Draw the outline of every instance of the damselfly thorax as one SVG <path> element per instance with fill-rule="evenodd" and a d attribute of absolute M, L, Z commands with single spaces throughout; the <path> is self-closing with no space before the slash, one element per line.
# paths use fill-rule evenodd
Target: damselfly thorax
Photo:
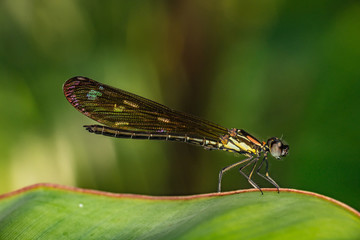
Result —
<path fill-rule="evenodd" d="M 249 182 L 254 187 L 258 189 L 262 192 L 259 186 L 251 179 L 255 168 L 258 175 L 262 177 L 275 186 L 279 190 L 278 184 L 269 176 L 267 154 L 270 152 L 273 157 L 280 158 L 287 155 L 289 146 L 284 144 L 280 139 L 274 137 L 265 142 L 261 142 L 242 129 L 237 129 L 233 128 L 229 129 L 192 115 L 171 109 L 165 106 L 145 98 L 136 95 L 95 81 L 85 77 L 74 77 L 65 82 L 63 87 L 64 93 L 67 99 L 74 107 L 85 115 L 104 125 L 85 125 L 84 127 L 90 132 L 112 137 L 121 138 L 177 141 L 205 147 L 204 148 L 210 150 L 222 150 L 241 154 L 247 156 L 247 158 L 224 168 L 219 173 L 218 191 L 221 192 L 221 182 L 223 174 L 232 168 L 239 167 L 239 171 Z M 246 175 L 242 170 L 252 164 L 250 174 Z M 265 162 L 265 176 L 259 172 Z M 260 165 L 256 165 L 260 159 Z"/>

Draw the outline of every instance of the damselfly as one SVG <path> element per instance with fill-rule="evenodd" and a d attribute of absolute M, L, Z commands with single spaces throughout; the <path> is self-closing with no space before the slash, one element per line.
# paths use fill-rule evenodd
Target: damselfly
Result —
<path fill-rule="evenodd" d="M 119 138 L 162 140 L 177 141 L 197 145 L 209 150 L 221 150 L 238 153 L 246 156 L 247 158 L 224 168 L 219 172 L 218 189 L 219 193 L 221 190 L 221 183 L 223 174 L 232 168 L 239 167 L 239 171 L 248 181 L 253 187 L 258 189 L 262 192 L 260 188 L 252 179 L 255 168 L 257 174 L 275 186 L 279 193 L 279 186 L 270 176 L 268 172 L 268 153 L 270 152 L 273 157 L 278 158 L 284 157 L 288 154 L 289 146 L 283 143 L 279 138 L 273 137 L 267 140 L 267 142 L 261 142 L 244 130 L 232 128 L 228 129 L 193 115 L 174 110 L 155 102 L 128 92 L 100 83 L 85 77 L 75 77 L 66 81 L 63 87 L 64 93 L 68 101 L 79 111 L 90 118 L 104 125 L 86 125 L 84 126 L 89 132 Z M 246 175 L 242 170 L 251 165 L 250 175 Z M 259 172 L 265 162 L 265 175 Z M 260 165 L 256 167 L 260 159 Z"/>

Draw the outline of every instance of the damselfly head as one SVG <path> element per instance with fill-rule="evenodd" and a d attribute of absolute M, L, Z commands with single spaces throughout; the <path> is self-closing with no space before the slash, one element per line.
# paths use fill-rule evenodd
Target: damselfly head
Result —
<path fill-rule="evenodd" d="M 280 158 L 285 156 L 288 154 L 289 146 L 289 145 L 284 144 L 279 138 L 273 137 L 274 138 L 270 138 L 267 142 L 267 145 L 272 156 L 279 159 Z"/>

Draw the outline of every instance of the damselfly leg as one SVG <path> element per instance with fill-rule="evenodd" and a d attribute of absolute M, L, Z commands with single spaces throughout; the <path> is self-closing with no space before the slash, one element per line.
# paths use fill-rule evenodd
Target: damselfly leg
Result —
<path fill-rule="evenodd" d="M 241 167 L 240 167 L 239 171 L 248 181 L 253 187 L 258 189 L 261 193 L 262 195 L 263 193 L 261 189 L 255 182 L 251 180 L 252 175 L 256 166 L 257 162 L 259 158 L 260 157 L 255 157 L 257 158 L 253 158 L 250 162 L 245 165 Z M 252 164 L 253 162 L 253 166 L 251 171 L 248 177 L 242 170 Z"/>
<path fill-rule="evenodd" d="M 237 166 L 249 161 L 254 157 L 252 156 L 248 158 L 241 161 L 237 162 L 233 164 L 223 168 L 219 173 L 218 190 L 218 192 L 221 192 L 221 187 L 222 177 L 225 172 Z"/>
<path fill-rule="evenodd" d="M 280 188 L 278 184 L 269 176 L 268 169 L 268 163 L 267 154 L 264 154 L 264 156 L 259 166 L 256 171 L 259 176 L 260 176 L 272 184 L 277 188 L 278 194 L 279 192 L 279 188 Z M 265 167 L 266 171 L 265 176 L 259 172 L 264 162 L 265 162 Z"/>

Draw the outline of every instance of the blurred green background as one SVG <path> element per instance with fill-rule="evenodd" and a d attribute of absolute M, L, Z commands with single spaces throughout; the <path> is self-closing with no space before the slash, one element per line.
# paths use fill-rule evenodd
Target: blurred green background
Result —
<path fill-rule="evenodd" d="M 1 125 L 0 142 L 0 194 L 35 183 L 49 182 L 108 191 L 160 195 L 174 195 L 216 192 L 219 169 L 244 158 L 230 153 L 215 151 L 206 151 L 199 147 L 171 142 L 116 139 L 88 133 L 81 125 L 96 123 L 74 109 L 63 96 L 62 83 L 74 76 L 85 76 L 157 101 L 172 108 L 194 114 L 229 128 L 242 128 L 263 141 L 273 136 L 282 137 L 290 146 L 290 154 L 281 160 L 270 159 L 270 174 L 282 187 L 302 189 L 327 195 L 360 209 L 360 159 L 359 155 L 360 117 L 360 1 L 240 1 L 234 0 L 212 1 L 187 0 L 169 1 L 108 1 L 96 2 L 81 0 L 45 0 L 41 1 L 19 0 L 1 0 L 0 5 L 0 82 Z M 250 188 L 250 184 L 234 169 L 224 177 L 223 190 Z M 255 180 L 262 188 L 272 186 L 255 175 Z"/>

